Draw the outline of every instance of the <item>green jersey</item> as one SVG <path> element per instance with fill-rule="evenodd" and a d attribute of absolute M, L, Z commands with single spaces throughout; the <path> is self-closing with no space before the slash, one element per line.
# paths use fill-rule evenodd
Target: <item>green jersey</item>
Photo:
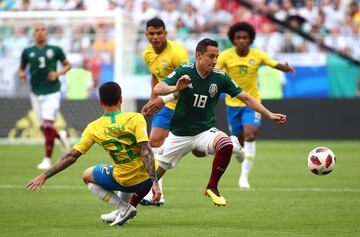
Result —
<path fill-rule="evenodd" d="M 204 78 L 200 76 L 194 64 L 183 64 L 162 81 L 170 85 L 175 85 L 180 77 L 187 74 L 191 79 L 191 82 L 186 89 L 180 91 L 178 100 L 170 125 L 170 130 L 174 135 L 181 136 L 194 136 L 215 126 L 216 121 L 215 116 L 215 109 L 221 93 L 226 93 L 233 97 L 241 93 L 242 91 L 225 72 L 215 69 Z"/>
<path fill-rule="evenodd" d="M 21 59 L 21 66 L 25 68 L 27 64 L 30 64 L 30 73 L 31 77 L 30 82 L 31 86 L 31 90 L 34 94 L 41 95 L 48 94 L 56 92 L 60 90 L 60 81 L 56 80 L 52 81 L 48 79 L 48 73 L 52 71 L 56 72 L 57 68 L 57 62 L 60 61 L 62 62 L 67 58 L 61 48 L 51 45 L 47 45 L 41 48 L 34 46 L 27 48 L 22 52 Z"/>

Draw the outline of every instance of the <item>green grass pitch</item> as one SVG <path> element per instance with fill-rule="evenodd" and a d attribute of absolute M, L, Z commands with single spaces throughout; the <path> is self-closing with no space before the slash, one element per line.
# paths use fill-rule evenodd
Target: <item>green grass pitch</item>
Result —
<path fill-rule="evenodd" d="M 138 206 L 138 215 L 123 227 L 111 227 L 100 221 L 99 215 L 112 210 L 110 206 L 102 202 L 83 185 L 81 177 L 82 173 L 87 167 L 102 163 L 110 163 L 107 155 L 99 146 L 94 147 L 73 166 L 48 180 L 41 192 L 32 193 L 25 190 L 26 182 L 39 173 L 36 167 L 43 155 L 43 147 L 39 145 L 0 145 L 0 236 L 154 236 L 313 236 L 360 236 L 360 141 L 257 141 L 257 157 L 250 178 L 252 189 L 247 191 L 238 189 L 238 180 L 240 165 L 233 158 L 220 183 L 220 190 L 227 201 L 227 207 L 215 207 L 210 200 L 203 195 L 209 177 L 212 158 L 196 158 L 191 155 L 186 156 L 175 169 L 167 172 L 164 181 L 166 203 L 162 208 Z M 334 172 L 326 176 L 315 176 L 308 171 L 306 158 L 309 151 L 317 146 L 326 146 L 332 149 L 338 158 Z M 58 147 L 53 156 L 57 159 L 60 155 Z"/>

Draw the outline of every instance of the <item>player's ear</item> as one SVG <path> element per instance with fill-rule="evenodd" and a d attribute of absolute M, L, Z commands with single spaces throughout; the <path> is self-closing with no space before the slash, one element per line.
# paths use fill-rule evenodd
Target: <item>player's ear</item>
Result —
<path fill-rule="evenodd" d="M 118 103 L 119 107 L 122 103 L 122 97 L 120 97 Z"/>
<path fill-rule="evenodd" d="M 105 105 L 104 104 L 101 100 L 98 100 L 98 102 L 101 107 Z"/>
<path fill-rule="evenodd" d="M 196 59 L 198 59 L 201 55 L 202 54 L 198 51 L 196 51 Z"/>

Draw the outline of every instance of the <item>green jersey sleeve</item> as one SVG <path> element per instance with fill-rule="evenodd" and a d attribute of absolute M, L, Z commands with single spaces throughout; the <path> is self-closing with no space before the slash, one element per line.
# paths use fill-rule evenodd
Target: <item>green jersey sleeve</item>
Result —
<path fill-rule="evenodd" d="M 231 77 L 230 77 L 226 74 L 224 75 L 225 89 L 225 93 L 229 94 L 232 97 L 234 97 L 241 93 L 243 90 L 233 81 Z"/>
<path fill-rule="evenodd" d="M 176 68 L 175 71 L 174 71 L 167 76 L 163 81 L 164 82 L 170 86 L 172 86 L 176 85 L 177 82 L 181 76 L 186 74 L 186 65 L 183 64 Z"/>

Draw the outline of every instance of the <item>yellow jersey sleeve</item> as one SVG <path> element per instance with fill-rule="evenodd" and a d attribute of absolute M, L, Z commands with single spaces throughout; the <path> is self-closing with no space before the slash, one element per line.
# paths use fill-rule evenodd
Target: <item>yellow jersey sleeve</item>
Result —
<path fill-rule="evenodd" d="M 267 65 L 274 68 L 279 62 L 271 58 L 270 57 L 269 55 L 262 51 L 258 51 L 259 57 L 260 59 L 261 57 L 261 64 L 266 65 Z"/>
<path fill-rule="evenodd" d="M 144 116 L 139 113 L 137 113 L 132 119 L 132 127 L 133 133 L 136 138 L 137 143 L 149 141 L 147 131 L 147 124 L 145 119 Z"/>
<path fill-rule="evenodd" d="M 91 127 L 89 124 L 82 134 L 81 138 L 79 142 L 73 146 L 73 148 L 83 154 L 85 154 L 91 147 L 95 142 L 91 135 Z"/>

